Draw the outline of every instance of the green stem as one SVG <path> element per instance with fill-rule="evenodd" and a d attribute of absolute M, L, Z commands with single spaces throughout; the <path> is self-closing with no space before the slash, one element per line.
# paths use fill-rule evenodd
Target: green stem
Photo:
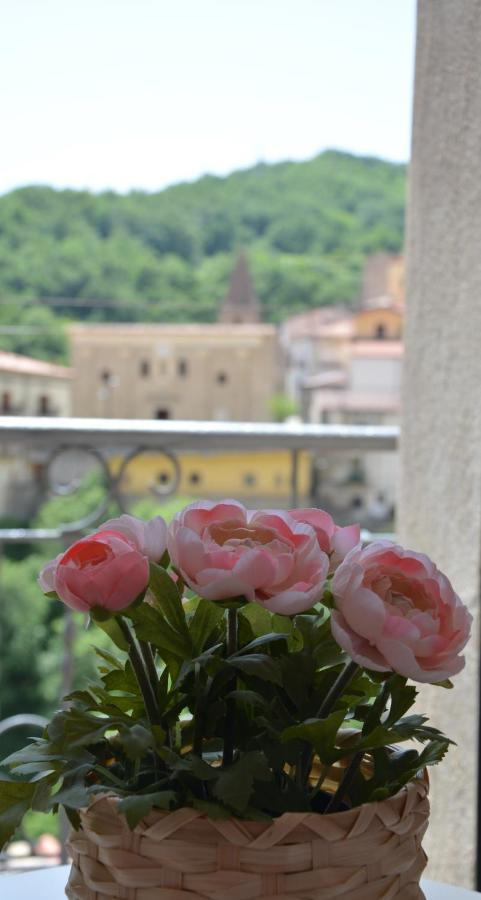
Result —
<path fill-rule="evenodd" d="M 321 719 L 327 718 L 334 708 L 337 701 L 358 671 L 360 666 L 352 661 L 347 664 L 343 670 L 338 676 L 323 700 L 318 710 L 316 718 Z M 311 747 L 307 744 L 301 754 L 298 769 L 298 776 L 297 780 L 300 787 L 305 789 L 307 788 L 315 754 Z"/>
<path fill-rule="evenodd" d="M 143 660 L 154 696 L 157 710 L 158 712 L 158 700 L 159 678 L 151 645 L 147 641 L 139 640 L 139 646 Z"/>
<path fill-rule="evenodd" d="M 160 719 L 153 687 L 150 682 L 144 666 L 144 662 L 140 653 L 135 639 L 129 627 L 120 615 L 117 619 L 119 626 L 128 645 L 128 653 L 143 699 L 147 716 L 151 725 L 156 725 L 160 724 Z"/>
<path fill-rule="evenodd" d="M 364 751 L 355 753 L 345 771 L 342 779 L 335 793 L 329 802 L 325 810 L 325 813 L 335 812 L 350 789 L 362 763 L 364 755 Z M 375 726 L 379 724 L 390 694 L 390 678 L 384 682 L 383 688 L 373 704 L 364 724 L 363 731 L 364 734 L 369 734 Z"/>
<path fill-rule="evenodd" d="M 193 717 L 193 732 L 192 751 L 194 755 L 202 758 L 203 720 L 204 718 L 204 696 L 201 689 L 200 674 L 200 666 L 196 663 L 195 671 L 196 695 L 197 693 L 195 711 Z"/>
<path fill-rule="evenodd" d="M 338 699 L 342 694 L 359 669 L 358 664 L 352 661 L 346 665 L 344 670 L 339 675 L 326 695 L 319 708 L 316 718 L 322 719 L 327 717 L 333 709 Z"/>
<path fill-rule="evenodd" d="M 227 766 L 233 763 L 234 749 L 234 736 L 236 712 L 236 704 L 234 699 L 228 699 L 226 702 L 226 709 L 224 737 L 223 766 Z M 236 608 L 228 609 L 227 626 L 227 656 L 230 657 L 236 652 L 238 639 L 238 618 Z M 237 679 L 235 675 L 228 683 L 226 687 L 226 692 L 229 693 L 236 689 Z"/>

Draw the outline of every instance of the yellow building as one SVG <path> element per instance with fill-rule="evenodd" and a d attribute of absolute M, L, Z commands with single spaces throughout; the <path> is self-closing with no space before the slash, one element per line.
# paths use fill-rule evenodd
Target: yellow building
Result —
<path fill-rule="evenodd" d="M 352 328 L 351 335 L 353 340 L 401 340 L 403 328 L 403 315 L 402 311 L 397 305 L 383 305 L 361 310 L 353 315 L 352 320 Z"/>
<path fill-rule="evenodd" d="M 130 461 L 123 472 L 120 485 L 121 493 L 131 498 L 160 497 L 176 484 L 176 492 L 187 496 L 212 498 L 234 497 L 254 506 L 262 504 L 289 506 L 292 489 L 291 479 L 292 455 L 284 450 L 208 452 L 204 453 L 180 452 L 175 461 L 155 451 L 145 451 Z M 309 453 L 299 453 L 297 467 L 299 496 L 304 504 L 308 501 L 311 479 L 311 458 Z M 112 459 L 110 463 L 112 471 L 117 475 L 121 465 L 121 459 Z"/>

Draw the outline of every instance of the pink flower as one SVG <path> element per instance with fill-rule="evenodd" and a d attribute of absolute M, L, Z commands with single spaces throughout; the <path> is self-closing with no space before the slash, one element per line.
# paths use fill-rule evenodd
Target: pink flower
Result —
<path fill-rule="evenodd" d="M 297 521 L 311 525 L 315 530 L 320 548 L 330 557 L 330 573 L 334 571 L 349 551 L 360 543 L 360 526 L 356 524 L 344 527 L 338 526 L 327 512 L 316 508 L 303 508 L 289 510 L 290 515 Z"/>
<path fill-rule="evenodd" d="M 158 515 L 147 522 L 124 513 L 118 518 L 110 519 L 102 525 L 102 531 L 111 530 L 125 535 L 136 547 L 142 553 L 152 562 L 159 562 L 164 554 L 167 546 L 167 526 L 165 520 Z"/>
<path fill-rule="evenodd" d="M 44 567 L 39 577 L 39 584 L 45 592 L 55 591 L 63 602 L 71 608 L 81 611 L 87 611 L 95 607 L 101 607 L 116 612 L 130 605 L 147 586 L 149 579 L 149 559 L 159 559 L 165 550 L 166 538 L 166 526 L 162 519 L 146 523 L 126 515 L 104 524 L 99 531 L 74 543 L 67 552 L 58 556 Z"/>
<path fill-rule="evenodd" d="M 320 599 L 328 571 L 329 561 L 318 545 L 315 533 L 310 526 L 295 522 L 288 513 L 279 511 L 257 512 L 252 515 L 239 503 L 231 499 L 218 503 L 203 501 L 188 506 L 174 518 L 169 534 L 168 547 L 172 562 L 188 585 L 204 598 L 215 600 L 243 597 L 250 601 L 257 601 L 273 612 L 289 615 L 305 611 Z"/>
<path fill-rule="evenodd" d="M 451 677 L 464 667 L 464 657 L 460 655 L 469 637 L 472 617 L 446 578 L 427 556 L 410 551 L 386 541 L 376 541 L 365 548 L 357 547 L 348 554 L 335 573 L 332 584 L 335 607 L 331 614 L 332 633 L 337 642 L 358 664 L 377 671 L 391 670 L 416 681 L 432 683 Z"/>

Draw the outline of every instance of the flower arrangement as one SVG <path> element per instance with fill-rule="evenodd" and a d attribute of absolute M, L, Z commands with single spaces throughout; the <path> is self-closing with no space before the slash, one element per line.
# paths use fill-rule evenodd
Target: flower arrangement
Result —
<path fill-rule="evenodd" d="M 27 809 L 56 810 L 63 806 L 75 830 L 80 826 L 79 814 L 99 795 L 113 795 L 132 829 L 154 809 L 173 811 L 186 807 L 201 811 L 211 819 L 270 820 L 291 812 L 326 814 L 393 796 L 427 766 L 440 762 L 451 742 L 419 713 L 408 714 L 418 693 L 411 681 L 451 687 L 449 679 L 464 667 L 462 652 L 469 636 L 471 617 L 448 580 L 427 557 L 382 540 L 361 546 L 359 527 L 338 528 L 328 514 L 318 509 L 248 512 L 239 502 L 230 500 L 189 504 L 168 527 L 160 516 L 147 523 L 126 515 L 106 522 L 97 532 L 78 541 L 44 568 L 39 579 L 43 592 L 88 615 L 90 622 L 108 634 L 117 652 L 96 648 L 99 679 L 72 693 L 39 738 L 4 761 L 14 777 L 0 783 L 0 845 L 11 836 Z M 342 759 L 344 766 L 336 791 L 326 790 L 329 769 Z"/>

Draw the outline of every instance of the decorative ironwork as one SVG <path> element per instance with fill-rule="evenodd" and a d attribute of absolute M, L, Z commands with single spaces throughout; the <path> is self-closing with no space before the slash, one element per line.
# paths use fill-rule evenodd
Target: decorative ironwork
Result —
<path fill-rule="evenodd" d="M 384 451 L 396 449 L 398 439 L 398 427 L 323 425 L 186 421 L 158 421 L 0 416 L 0 446 L 6 456 L 27 457 L 41 473 L 44 493 L 52 497 L 71 497 L 84 485 L 86 477 L 97 471 L 104 489 L 102 498 L 93 509 L 76 521 L 63 523 L 55 528 L 0 528 L 0 543 L 58 540 L 82 533 L 100 523 L 113 503 L 122 511 L 129 512 L 134 492 L 130 483 L 132 467 L 137 460 L 154 456 L 159 462 L 155 477 L 149 479 L 145 493 L 160 501 L 175 493 L 180 483 L 181 471 L 178 453 L 187 450 L 199 452 L 205 451 L 283 449 L 291 454 L 290 503 L 296 507 L 299 499 L 299 453 L 306 450 L 327 455 L 334 452 Z"/>

